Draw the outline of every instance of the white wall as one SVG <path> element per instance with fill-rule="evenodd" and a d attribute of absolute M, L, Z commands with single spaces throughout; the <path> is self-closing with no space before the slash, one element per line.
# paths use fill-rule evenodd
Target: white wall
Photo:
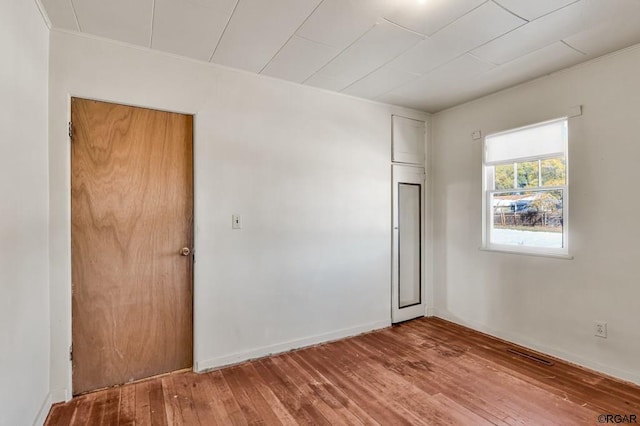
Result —
<path fill-rule="evenodd" d="M 13 0 L 0 2 L 0 96 L 0 242 L 0 425 L 27 425 L 39 420 L 40 412 L 48 410 L 49 378 L 48 233 L 47 133 L 48 29 L 34 1 Z"/>
<path fill-rule="evenodd" d="M 424 119 L 425 115 L 276 80 L 105 41 L 54 31 L 51 36 L 50 139 L 52 337 L 52 387 L 58 396 L 70 390 L 70 365 L 67 359 L 71 333 L 70 304 L 70 275 L 69 144 L 66 133 L 70 95 L 181 112 L 195 113 L 195 174 L 196 254 L 195 277 L 195 368 L 203 369 L 388 325 L 390 321 L 391 172 L 390 157 L 391 112 Z M 243 230 L 231 230 L 231 214 L 242 214 Z"/>
<path fill-rule="evenodd" d="M 598 60 L 433 115 L 434 230 L 435 304 L 438 315 L 640 384 L 640 262 L 640 248 L 637 229 L 640 201 L 636 189 L 640 159 L 640 143 L 636 127 L 640 113 L 640 45 Z M 570 107 L 582 104 L 584 114 L 569 121 L 570 201 L 569 249 L 575 260 L 563 260 L 481 251 L 481 141 L 470 140 L 472 131 L 481 130 L 486 134 L 565 115 Z M 607 321 L 609 337 L 605 340 L 594 336 L 594 320 Z"/>

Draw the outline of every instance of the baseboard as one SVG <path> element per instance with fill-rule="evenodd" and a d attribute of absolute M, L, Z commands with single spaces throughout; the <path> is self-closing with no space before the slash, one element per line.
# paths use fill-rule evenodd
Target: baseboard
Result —
<path fill-rule="evenodd" d="M 235 364 L 249 360 L 289 351 L 344 338 L 387 327 L 391 325 L 390 320 L 384 320 L 349 328 L 342 329 L 305 338 L 293 340 L 250 350 L 195 362 L 194 367 L 195 372 L 203 372 L 214 369 Z"/>
<path fill-rule="evenodd" d="M 435 309 L 434 316 L 481 332 L 516 344 L 557 358 L 572 364 L 598 372 L 612 377 L 616 379 L 632 383 L 640 386 L 640 375 L 635 373 L 600 363 L 583 357 L 577 354 L 551 347 L 531 341 L 525 337 L 518 334 L 495 330 L 478 323 L 470 321 L 465 321 L 446 311 Z"/>
<path fill-rule="evenodd" d="M 70 393 L 66 391 L 68 390 L 66 389 L 55 389 L 50 391 L 52 404 L 54 404 L 60 402 L 68 402 L 71 398 Z"/>
<path fill-rule="evenodd" d="M 50 391 L 46 396 L 40 408 L 36 418 L 33 423 L 34 426 L 43 426 L 49 413 L 50 409 L 52 405 L 52 395 Z"/>

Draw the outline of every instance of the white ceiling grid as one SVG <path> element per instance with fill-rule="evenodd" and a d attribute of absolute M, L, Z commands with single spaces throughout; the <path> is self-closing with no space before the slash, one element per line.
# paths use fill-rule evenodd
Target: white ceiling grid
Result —
<path fill-rule="evenodd" d="M 640 0 L 135 0 L 41 0 L 54 27 L 103 37 L 331 90 L 433 112 L 640 42 Z"/>

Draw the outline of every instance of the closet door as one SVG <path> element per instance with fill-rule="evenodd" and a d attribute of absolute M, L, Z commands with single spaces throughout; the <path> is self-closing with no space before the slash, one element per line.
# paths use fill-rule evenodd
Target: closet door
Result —
<path fill-rule="evenodd" d="M 420 167 L 393 165 L 393 251 L 392 270 L 392 322 L 395 323 L 424 316 L 426 312 L 424 277 L 424 251 L 423 247 L 424 237 L 424 169 Z"/>

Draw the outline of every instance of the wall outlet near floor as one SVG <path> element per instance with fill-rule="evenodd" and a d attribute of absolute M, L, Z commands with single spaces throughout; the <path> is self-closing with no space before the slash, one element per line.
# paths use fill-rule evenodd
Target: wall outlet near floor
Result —
<path fill-rule="evenodd" d="M 599 321 L 595 321 L 594 324 L 594 328 L 595 336 L 603 338 L 607 338 L 607 323 L 605 322 Z"/>

